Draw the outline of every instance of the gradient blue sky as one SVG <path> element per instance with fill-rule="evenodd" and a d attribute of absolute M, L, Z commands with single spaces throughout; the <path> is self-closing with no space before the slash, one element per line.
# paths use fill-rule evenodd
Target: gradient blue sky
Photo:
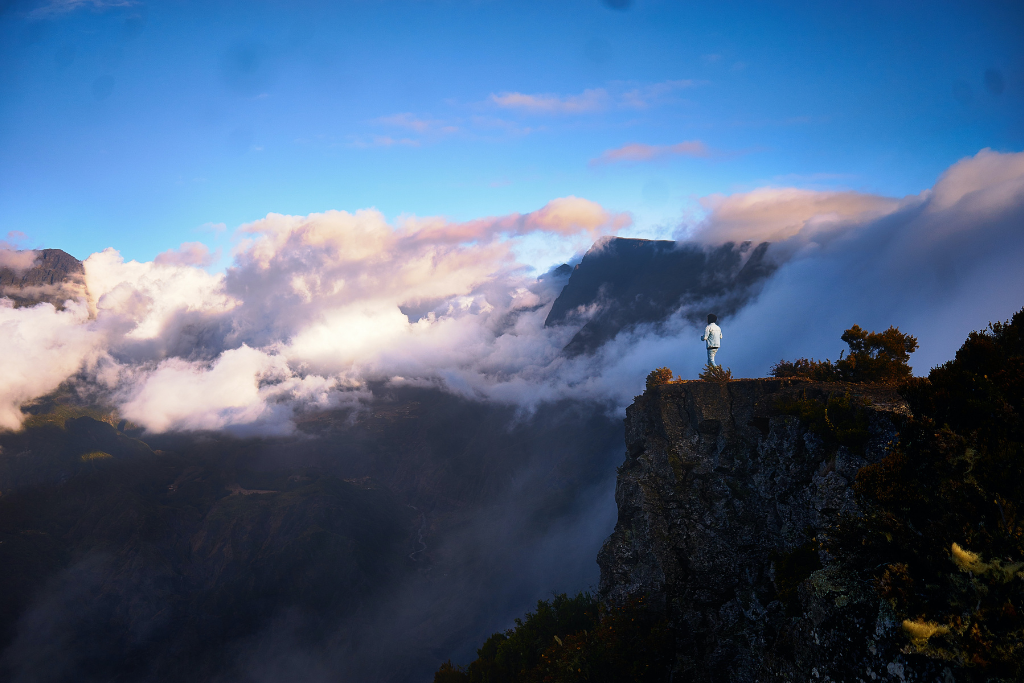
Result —
<path fill-rule="evenodd" d="M 22 247 L 60 247 L 80 257 L 113 245 L 127 258 L 146 260 L 185 241 L 202 241 L 228 254 L 234 228 L 272 212 L 295 214 L 376 207 L 390 217 L 408 214 L 469 218 L 535 210 L 554 198 L 575 194 L 636 217 L 630 234 L 665 237 L 696 210 L 695 197 L 769 186 L 853 189 L 896 196 L 923 191 L 948 165 L 987 146 L 1003 152 L 1024 150 L 1024 2 L 699 3 L 674 0 L 637 0 L 619 9 L 599 0 L 526 1 L 190 2 L 56 0 L 45 2 L 0 1 L 0 237 L 15 230 Z M 611 152 L 630 144 L 633 155 Z"/>

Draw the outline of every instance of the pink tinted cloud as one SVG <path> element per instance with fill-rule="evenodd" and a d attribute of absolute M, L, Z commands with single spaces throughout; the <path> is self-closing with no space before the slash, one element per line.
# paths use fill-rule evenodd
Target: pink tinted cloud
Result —
<path fill-rule="evenodd" d="M 900 200 L 871 194 L 848 191 L 819 191 L 794 188 L 775 188 L 768 187 L 731 195 L 711 195 L 701 199 L 701 205 L 710 213 L 695 229 L 690 238 L 707 243 L 718 244 L 730 241 L 738 242 L 746 240 L 778 242 L 803 235 L 804 240 L 821 240 L 831 234 L 840 234 L 852 224 L 860 225 L 896 211 L 901 205 Z"/>
<path fill-rule="evenodd" d="M 204 267 L 210 265 L 213 261 L 215 256 L 206 245 L 200 242 L 185 242 L 177 249 L 168 250 L 156 256 L 154 262 L 159 265 L 192 266 Z"/>
<path fill-rule="evenodd" d="M 603 109 L 607 106 L 609 98 L 607 91 L 602 88 L 584 90 L 580 95 L 561 96 L 550 94 L 538 94 L 534 95 L 515 92 L 508 92 L 491 95 L 490 100 L 501 107 L 521 110 L 533 113 L 549 113 L 570 114 L 591 112 Z"/>
<path fill-rule="evenodd" d="M 7 268 L 19 274 L 35 266 L 38 256 L 38 252 L 31 250 L 19 250 L 18 243 L 26 240 L 26 235 L 20 231 L 9 231 L 7 235 L 7 240 L 0 240 L 0 268 Z"/>
<path fill-rule="evenodd" d="M 37 261 L 38 253 L 32 250 L 17 250 L 12 248 L 8 243 L 0 241 L 0 268 L 10 269 L 19 274 L 34 267 Z"/>
<path fill-rule="evenodd" d="M 670 145 L 651 145 L 640 143 L 630 143 L 618 148 L 607 150 L 598 157 L 591 160 L 590 165 L 602 165 L 618 163 L 634 163 L 652 161 L 656 159 L 672 156 L 685 156 L 705 158 L 711 156 L 711 150 L 702 142 L 698 140 L 692 140 Z"/>
<path fill-rule="evenodd" d="M 443 121 L 421 117 L 411 113 L 400 113 L 392 115 L 378 118 L 375 121 L 380 124 L 408 129 L 422 134 L 427 133 L 439 133 L 444 134 L 453 133 L 458 131 L 458 127 L 453 125 L 447 124 Z"/>
<path fill-rule="evenodd" d="M 459 223 L 450 223 L 436 219 L 412 220 L 405 225 L 416 241 L 459 243 L 489 240 L 501 235 L 512 237 L 538 232 L 543 232 L 563 236 L 586 234 L 594 237 L 604 234 L 612 234 L 632 224 L 632 217 L 629 213 L 609 211 L 596 202 L 573 196 L 568 196 L 552 200 L 538 210 L 524 214 L 515 213 L 503 216 L 485 218 Z"/>

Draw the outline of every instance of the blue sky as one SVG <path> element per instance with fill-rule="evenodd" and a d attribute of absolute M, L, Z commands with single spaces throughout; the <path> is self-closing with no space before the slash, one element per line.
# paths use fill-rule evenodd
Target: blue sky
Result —
<path fill-rule="evenodd" d="M 389 217 L 442 215 L 460 220 L 535 210 L 554 198 L 574 195 L 635 216 L 631 234 L 666 237 L 695 211 L 696 197 L 768 186 L 842 188 L 898 196 L 927 189 L 950 164 L 985 147 L 1007 152 L 1024 150 L 1024 6 L 1019 3 L 705 3 L 639 0 L 618 9 L 598 0 L 530 1 L 176 2 L 0 2 L 0 238 L 12 231 L 23 247 L 60 247 L 80 257 L 113 245 L 127 258 L 146 260 L 185 241 L 202 241 L 229 253 L 234 228 L 272 212 L 292 214 L 376 207 Z"/>

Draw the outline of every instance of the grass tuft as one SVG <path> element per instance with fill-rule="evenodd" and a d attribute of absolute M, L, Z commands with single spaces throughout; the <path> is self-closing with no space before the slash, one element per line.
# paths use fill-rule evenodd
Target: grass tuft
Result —
<path fill-rule="evenodd" d="M 713 365 L 707 364 L 699 375 L 700 380 L 724 383 L 732 379 L 731 369 L 723 367 L 719 365 Z"/>

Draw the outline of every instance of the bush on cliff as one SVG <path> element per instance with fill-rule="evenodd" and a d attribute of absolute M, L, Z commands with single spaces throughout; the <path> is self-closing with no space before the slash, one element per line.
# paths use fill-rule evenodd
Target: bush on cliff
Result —
<path fill-rule="evenodd" d="M 837 381 L 899 384 L 912 378 L 912 369 L 909 363 L 910 354 L 918 348 L 917 339 L 893 326 L 880 333 L 867 331 L 854 324 L 842 334 L 841 338 L 849 347 L 849 354 L 844 358 L 841 352 L 839 360 L 834 363 L 828 359 L 821 361 L 803 358 L 792 361 L 781 360 L 770 369 L 770 373 L 774 378 L 799 377 L 828 382 Z"/>
<path fill-rule="evenodd" d="M 656 386 L 666 384 L 672 382 L 673 372 L 667 367 L 660 367 L 650 372 L 646 379 L 646 387 L 648 390 Z"/>
<path fill-rule="evenodd" d="M 699 375 L 699 379 L 705 381 L 710 381 L 723 383 L 732 379 L 731 369 L 716 365 L 707 364 Z"/>
<path fill-rule="evenodd" d="M 834 363 L 828 359 L 821 361 L 813 359 L 800 358 L 794 361 L 781 360 L 770 368 L 769 374 L 774 377 L 781 378 L 799 377 L 824 382 L 832 382 L 841 381 L 842 377 Z"/>
<path fill-rule="evenodd" d="M 478 651 L 478 658 L 464 668 L 445 662 L 435 674 L 434 683 L 566 683 L 631 681 L 641 683 L 665 680 L 672 658 L 671 638 L 665 620 L 648 610 L 642 599 L 625 606 L 609 608 L 599 603 L 585 591 L 572 598 L 563 593 L 550 601 L 539 601 L 536 612 L 527 613 L 525 619 L 515 619 L 516 627 L 491 636 Z"/>
<path fill-rule="evenodd" d="M 908 381 L 902 389 L 915 415 L 901 428 L 899 441 L 883 460 L 860 470 L 855 485 L 865 515 L 842 520 L 829 550 L 871 583 L 903 624 L 909 652 L 970 666 L 972 680 L 1024 679 L 1024 431 L 1021 412 L 1024 405 L 1024 314 L 1021 310 L 1010 321 L 970 335 L 953 360 L 933 369 L 927 379 Z"/>

